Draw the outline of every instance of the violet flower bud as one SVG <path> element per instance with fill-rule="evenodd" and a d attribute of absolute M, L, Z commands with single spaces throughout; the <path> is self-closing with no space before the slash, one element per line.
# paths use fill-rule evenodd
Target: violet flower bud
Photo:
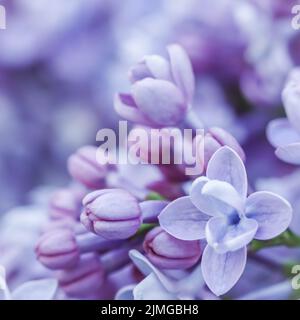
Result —
<path fill-rule="evenodd" d="M 160 268 L 165 269 L 184 269 L 192 267 L 199 259 L 201 255 L 200 241 L 186 241 L 180 240 L 172 236 L 166 232 L 160 227 L 157 227 L 153 229 L 146 235 L 143 246 L 149 260 L 155 265 Z"/>
<path fill-rule="evenodd" d="M 105 179 L 107 172 L 107 167 L 98 163 L 96 157 L 97 148 L 93 146 L 86 146 L 81 148 L 68 159 L 68 169 L 71 176 L 77 181 L 78 181 L 88 188 L 91 189 L 97 189 L 105 187 Z"/>
<path fill-rule="evenodd" d="M 78 263 L 80 257 L 80 253 L 73 233 L 69 228 L 62 229 L 52 230 L 42 235 L 38 242 L 35 250 L 38 260 L 49 269 L 63 269 L 68 268 L 74 266 Z"/>
<path fill-rule="evenodd" d="M 125 239 L 130 237 L 136 233 L 142 221 L 141 210 L 137 200 L 132 194 L 125 190 L 119 189 L 106 189 L 89 193 L 83 200 L 84 210 L 81 216 L 81 221 L 87 229 L 107 239 Z"/>
<path fill-rule="evenodd" d="M 206 170 L 209 161 L 214 153 L 223 146 L 227 146 L 233 149 L 240 157 L 245 162 L 245 154 L 243 150 L 235 138 L 229 133 L 223 129 L 218 127 L 213 127 L 208 129 L 204 136 L 205 137 L 198 137 L 194 138 L 194 145 L 198 144 L 198 148 L 196 149 L 200 158 L 203 165 L 204 170 Z"/>
<path fill-rule="evenodd" d="M 98 295 L 100 295 L 103 283 L 104 283 L 105 277 L 104 271 L 101 265 L 98 255 L 90 253 L 82 256 L 79 263 L 76 267 L 67 270 L 59 271 L 57 274 L 59 284 L 62 289 L 68 296 L 78 298 L 97 298 Z"/>
<path fill-rule="evenodd" d="M 66 188 L 58 190 L 54 193 L 50 200 L 49 207 L 50 214 L 51 218 L 55 219 L 66 218 L 71 218 L 76 220 L 80 216 L 81 208 L 81 201 L 84 195 L 85 194 Z"/>
<path fill-rule="evenodd" d="M 77 224 L 72 227 L 71 226 L 61 227 L 59 226 L 55 229 L 51 229 L 43 235 L 40 238 L 36 247 L 36 252 L 38 260 L 44 265 L 50 269 L 65 269 L 76 266 L 79 261 L 80 255 L 90 252 L 94 252 L 103 253 L 108 252 L 117 247 L 123 244 L 123 241 L 111 241 L 107 240 L 87 231 L 79 222 L 78 224 L 83 228 L 84 232 L 78 228 Z"/>
<path fill-rule="evenodd" d="M 130 70 L 129 75 L 132 84 L 131 89 L 131 93 L 127 94 L 120 93 L 115 96 L 114 106 L 118 114 L 128 120 L 141 124 L 157 127 L 173 126 L 183 120 L 192 99 L 194 91 L 194 76 L 189 58 L 183 48 L 179 45 L 173 44 L 168 47 L 169 60 L 157 55 L 147 56 Z"/>

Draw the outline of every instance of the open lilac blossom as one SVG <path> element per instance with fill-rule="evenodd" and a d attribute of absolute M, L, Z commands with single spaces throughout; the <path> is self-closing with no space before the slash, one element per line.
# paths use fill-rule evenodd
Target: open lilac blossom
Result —
<path fill-rule="evenodd" d="M 169 204 L 160 214 L 159 220 L 161 227 L 173 236 L 183 240 L 189 240 L 206 239 L 208 244 L 204 250 L 201 264 L 204 279 L 210 289 L 217 295 L 222 295 L 232 288 L 241 276 L 245 267 L 247 252 L 247 245 L 254 239 L 264 240 L 273 238 L 286 230 L 292 219 L 292 209 L 289 203 L 283 198 L 271 192 L 256 192 L 247 197 L 247 191 L 248 187 L 246 171 L 242 161 L 235 151 L 228 147 L 221 147 L 213 156 L 208 164 L 206 177 L 201 177 L 195 180 L 191 189 L 190 196 L 180 198 Z"/>
<path fill-rule="evenodd" d="M 143 60 L 131 68 L 129 75 L 132 85 L 130 94 L 125 94 L 121 93 L 116 95 L 114 105 L 118 114 L 128 120 L 141 124 L 157 127 L 171 126 L 176 124 L 183 120 L 193 97 L 194 87 L 194 77 L 191 65 L 188 57 L 183 48 L 175 44 L 168 46 L 168 60 L 161 56 L 155 55 L 145 56 Z"/>
<path fill-rule="evenodd" d="M 199 259 L 201 255 L 200 241 L 185 241 L 175 238 L 167 233 L 162 229 L 163 228 L 158 227 L 153 229 L 146 235 L 143 246 L 147 256 L 150 261 L 155 265 L 160 268 L 165 269 L 186 269 L 191 267 L 196 264 Z"/>
<path fill-rule="evenodd" d="M 300 104 L 300 69 L 296 67 L 290 74 L 286 85 L 283 91 L 282 96 L 287 118 L 276 119 L 270 122 L 267 128 L 267 136 L 270 142 L 276 149 L 275 154 L 282 160 L 288 163 L 299 165 L 300 163 L 300 110 L 299 106 Z"/>

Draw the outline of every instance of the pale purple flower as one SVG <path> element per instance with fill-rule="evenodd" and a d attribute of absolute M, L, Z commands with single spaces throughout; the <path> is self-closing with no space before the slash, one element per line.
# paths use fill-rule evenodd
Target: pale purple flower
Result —
<path fill-rule="evenodd" d="M 300 68 L 296 68 L 291 73 L 282 94 L 282 98 L 287 116 L 287 118 L 276 119 L 270 122 L 267 128 L 267 135 L 269 142 L 276 148 L 275 155 L 282 160 L 288 163 L 299 165 L 300 163 Z"/>
<path fill-rule="evenodd" d="M 160 214 L 159 221 L 162 228 L 175 237 L 184 240 L 206 239 L 208 244 L 204 250 L 202 257 L 202 271 L 204 279 L 211 291 L 218 295 L 222 295 L 232 288 L 241 276 L 245 267 L 247 254 L 247 245 L 254 239 L 264 240 L 273 238 L 281 233 L 289 226 L 292 216 L 292 209 L 289 203 L 281 197 L 270 192 L 256 192 L 247 197 L 247 191 L 248 187 L 246 170 L 242 161 L 235 151 L 228 147 L 221 147 L 213 156 L 208 164 L 206 177 L 200 177 L 195 180 L 191 188 L 190 196 L 180 198 L 169 204 Z"/>
<path fill-rule="evenodd" d="M 183 48 L 178 45 L 174 44 L 168 47 L 168 59 L 158 55 L 145 56 L 143 60 L 131 68 L 129 76 L 132 83 L 131 89 L 131 93 L 125 94 L 121 93 L 116 95 L 114 105 L 118 114 L 128 120 L 141 124 L 157 127 L 171 126 L 176 124 L 183 120 L 193 97 L 194 89 L 194 77 L 189 58 Z"/>
<path fill-rule="evenodd" d="M 157 227 L 148 232 L 144 240 L 143 246 L 147 256 L 150 261 L 156 266 L 163 269 L 186 269 L 191 267 L 196 264 L 199 259 L 201 255 L 201 249 L 199 241 L 184 241 L 176 238 L 165 232 L 161 227 Z"/>

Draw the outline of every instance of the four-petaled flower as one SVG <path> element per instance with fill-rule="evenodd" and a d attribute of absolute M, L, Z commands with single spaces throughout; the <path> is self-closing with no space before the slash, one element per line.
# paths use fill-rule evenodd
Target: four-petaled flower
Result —
<path fill-rule="evenodd" d="M 295 68 L 291 73 L 282 94 L 283 103 L 287 116 L 287 118 L 276 119 L 270 122 L 267 128 L 267 135 L 269 142 L 276 148 L 275 155 L 282 160 L 288 163 L 299 165 L 300 163 L 300 68 Z"/>
<path fill-rule="evenodd" d="M 189 240 L 206 239 L 207 245 L 203 253 L 201 265 L 204 279 L 211 291 L 217 295 L 222 295 L 232 288 L 241 276 L 245 268 L 247 253 L 247 245 L 254 239 L 264 240 L 273 238 L 281 233 L 289 226 L 292 216 L 292 209 L 289 203 L 281 197 L 271 192 L 256 192 L 247 197 L 248 184 L 246 171 L 243 162 L 235 151 L 226 146 L 219 149 L 213 156 L 208 164 L 206 177 L 199 177 L 192 184 L 190 196 L 181 197 L 169 204 L 159 215 L 160 226 L 173 236 L 183 240 Z"/>

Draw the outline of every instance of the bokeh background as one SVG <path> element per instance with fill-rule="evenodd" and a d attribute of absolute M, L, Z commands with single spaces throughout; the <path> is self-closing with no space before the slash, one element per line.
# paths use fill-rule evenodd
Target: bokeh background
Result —
<path fill-rule="evenodd" d="M 118 118 L 113 109 L 113 93 L 128 87 L 127 72 L 130 65 L 146 54 L 156 53 L 163 54 L 167 44 L 177 42 L 185 47 L 192 61 L 197 78 L 197 92 L 194 105 L 202 119 L 208 125 L 218 125 L 233 133 L 247 150 L 248 164 L 252 178 L 289 172 L 292 168 L 277 161 L 273 154 L 273 150 L 266 141 L 264 132 L 266 123 L 282 114 L 281 95 L 282 87 L 289 71 L 300 63 L 300 33 L 291 27 L 291 8 L 298 1 L 280 0 L 150 0 L 1 0 L 0 4 L 6 7 L 7 15 L 7 29 L 0 31 L 0 212 L 28 202 L 32 191 L 40 186 L 61 186 L 67 183 L 66 159 L 71 153 L 84 144 L 95 144 L 96 131 L 103 127 L 112 128 L 117 125 Z M 258 165 L 255 160 L 259 152 L 263 152 L 264 161 Z"/>

